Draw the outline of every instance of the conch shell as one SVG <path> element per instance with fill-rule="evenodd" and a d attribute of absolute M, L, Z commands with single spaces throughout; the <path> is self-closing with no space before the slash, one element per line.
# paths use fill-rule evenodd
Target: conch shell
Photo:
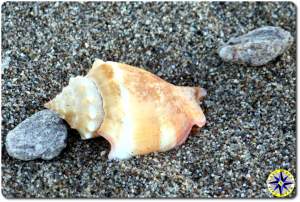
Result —
<path fill-rule="evenodd" d="M 163 80 L 151 73 L 139 68 L 124 64 L 115 62 L 106 62 L 96 59 L 91 69 L 86 76 L 79 76 L 70 79 L 69 85 L 64 88 L 53 100 L 44 105 L 46 107 L 56 112 L 69 123 L 71 127 L 78 130 L 82 139 L 87 139 L 102 136 L 110 142 L 111 146 L 111 150 L 109 154 L 109 159 L 125 159 L 135 155 L 145 154 L 158 151 L 167 151 L 184 142 L 188 136 L 193 125 L 201 127 L 205 124 L 206 120 L 202 110 L 199 105 L 200 99 L 206 95 L 206 91 L 199 87 L 182 87 L 173 85 Z"/>

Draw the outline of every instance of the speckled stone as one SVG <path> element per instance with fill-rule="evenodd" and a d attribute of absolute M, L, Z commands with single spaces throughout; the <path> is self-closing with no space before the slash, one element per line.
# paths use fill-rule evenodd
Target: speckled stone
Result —
<path fill-rule="evenodd" d="M 17 159 L 26 161 L 35 159 L 40 158 L 46 160 L 52 159 L 60 154 L 62 150 L 66 147 L 67 131 L 67 126 L 61 118 L 55 113 L 49 110 L 43 110 L 28 118 L 19 124 L 12 130 L 7 134 L 5 143 L 6 149 L 9 155 Z"/>
<path fill-rule="evenodd" d="M 50 161 L 37 160 L 24 162 L 11 158 L 2 146 L 2 194 L 8 198 L 51 198 L 55 197 L 68 198 L 78 197 L 85 198 L 126 198 L 130 197 L 145 198 L 155 197 L 216 198 L 272 198 L 266 187 L 266 180 L 270 172 L 278 168 L 287 169 L 296 177 L 296 40 L 281 57 L 264 66 L 248 68 L 244 66 L 222 62 L 216 51 L 221 41 L 226 41 L 234 35 L 238 36 L 262 26 L 278 26 L 288 31 L 296 39 L 296 5 L 288 2 L 122 2 L 115 3 L 93 2 L 84 3 L 74 2 L 41 2 L 37 3 L 23 2 L 5 2 L 2 6 L 2 58 L 6 58 L 6 67 L 2 75 L 2 140 L 20 122 L 43 108 L 43 104 L 51 99 L 66 86 L 70 77 L 86 74 L 95 58 L 122 62 L 143 68 L 176 85 L 201 86 L 206 89 L 208 94 L 201 106 L 204 110 L 208 123 L 196 133 L 189 136 L 185 144 L 171 151 L 140 156 L 124 161 L 106 161 L 110 145 L 102 138 L 82 141 L 76 131 L 70 130 L 66 149 L 56 158 Z"/>
<path fill-rule="evenodd" d="M 273 60 L 277 57 L 281 55 L 290 47 L 294 40 L 290 33 L 286 31 L 279 27 L 268 26 L 264 26 L 251 31 L 243 35 L 238 37 L 234 37 L 230 38 L 228 42 L 222 45 L 218 50 L 219 55 L 224 61 L 236 63 L 245 64 L 252 66 L 259 66 L 264 65 Z"/>

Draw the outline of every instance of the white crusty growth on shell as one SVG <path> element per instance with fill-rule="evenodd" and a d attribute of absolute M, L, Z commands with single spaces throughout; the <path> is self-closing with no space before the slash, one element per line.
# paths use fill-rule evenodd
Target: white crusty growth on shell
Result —
<path fill-rule="evenodd" d="M 80 134 L 82 139 L 87 139 L 91 138 L 95 135 L 97 130 L 100 126 L 103 120 L 104 114 L 102 104 L 102 99 L 101 94 L 95 84 L 92 80 L 86 77 L 79 76 L 70 79 L 68 86 L 64 87 L 61 93 L 53 100 L 44 105 L 47 107 L 55 111 L 64 119 L 70 124 L 71 128 L 77 129 Z"/>

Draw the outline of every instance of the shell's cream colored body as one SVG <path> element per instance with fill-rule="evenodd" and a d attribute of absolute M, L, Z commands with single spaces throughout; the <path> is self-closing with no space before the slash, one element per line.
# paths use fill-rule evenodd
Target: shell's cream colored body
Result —
<path fill-rule="evenodd" d="M 81 77 L 69 84 L 66 88 L 72 87 L 76 92 L 71 100 L 78 99 L 77 103 L 70 102 L 75 106 L 65 107 L 71 96 L 67 97 L 65 90 L 52 101 L 46 104 L 47 107 L 59 113 L 71 126 L 79 131 L 83 139 L 100 136 L 105 138 L 111 143 L 111 151 L 108 158 L 125 159 L 135 155 L 144 154 L 157 151 L 165 151 L 183 143 L 186 139 L 193 125 L 197 125 L 201 128 L 205 123 L 206 119 L 199 105 L 199 99 L 204 96 L 204 90 L 198 87 L 181 87 L 173 85 L 161 79 L 153 74 L 142 69 L 121 63 L 111 62 L 106 62 L 96 59 L 91 70 L 85 77 Z"/>

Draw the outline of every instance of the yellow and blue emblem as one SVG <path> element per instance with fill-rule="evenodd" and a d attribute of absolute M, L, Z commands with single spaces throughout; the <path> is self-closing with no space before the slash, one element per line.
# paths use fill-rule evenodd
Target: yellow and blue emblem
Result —
<path fill-rule="evenodd" d="M 292 193 L 293 190 L 295 186 L 295 181 L 293 176 L 289 171 L 282 169 L 278 169 L 270 173 L 269 177 L 268 175 L 267 183 L 268 189 L 272 194 L 273 195 L 277 197 L 283 197 L 287 196 Z"/>

